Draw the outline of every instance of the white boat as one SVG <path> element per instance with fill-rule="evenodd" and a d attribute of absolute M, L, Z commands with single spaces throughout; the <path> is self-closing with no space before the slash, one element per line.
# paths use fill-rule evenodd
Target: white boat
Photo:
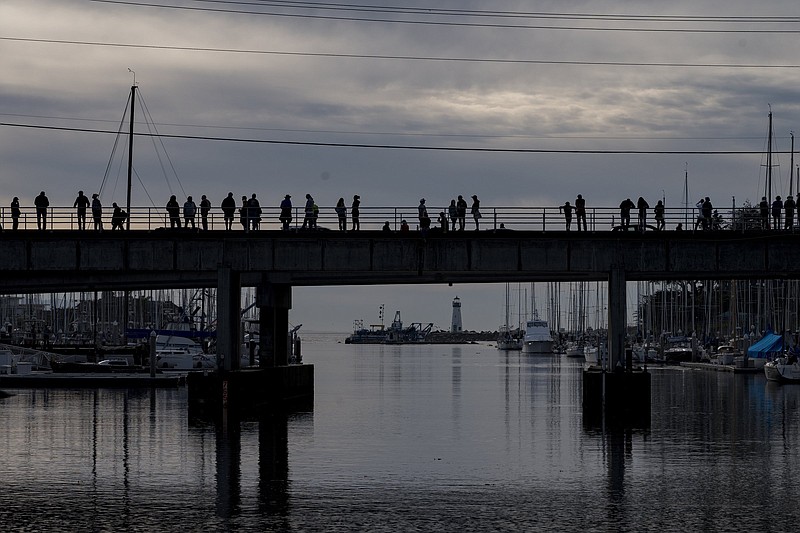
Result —
<path fill-rule="evenodd" d="M 534 316 L 534 319 L 526 321 L 526 329 L 525 336 L 523 340 L 523 353 L 527 355 L 553 355 L 553 339 L 547 321 Z"/>
<path fill-rule="evenodd" d="M 716 353 L 711 357 L 711 362 L 713 363 L 725 365 L 732 365 L 736 357 L 743 355 L 741 351 L 736 349 L 735 345 L 720 345 L 717 349 Z"/>
<path fill-rule="evenodd" d="M 785 383 L 800 383 L 800 364 L 796 355 L 791 354 L 778 357 L 771 361 L 765 363 L 763 367 L 767 380 Z"/>
<path fill-rule="evenodd" d="M 583 343 L 577 342 L 568 342 L 565 351 L 565 357 L 576 358 L 584 358 L 585 347 Z"/>

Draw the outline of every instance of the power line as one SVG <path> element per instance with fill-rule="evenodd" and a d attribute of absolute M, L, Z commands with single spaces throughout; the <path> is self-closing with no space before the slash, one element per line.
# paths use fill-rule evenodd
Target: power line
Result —
<path fill-rule="evenodd" d="M 716 68 L 775 69 L 793 69 L 800 68 L 799 64 L 747 64 L 648 62 L 594 61 L 530 60 L 521 59 L 471 58 L 361 54 L 274 51 L 264 50 L 219 48 L 137 44 L 51 39 L 43 39 L 12 37 L 0 37 L 1 41 L 28 42 L 32 43 L 55 44 L 162 50 L 248 54 L 291 56 L 357 59 L 400 60 L 411 61 L 456 62 L 508 64 L 555 65 L 590 66 L 645 67 Z"/>
<path fill-rule="evenodd" d="M 245 126 L 230 126 L 203 124 L 160 122 L 152 122 L 157 126 L 169 126 L 181 128 L 192 128 L 247 131 L 290 133 L 384 136 L 411 137 L 505 139 L 558 140 L 621 140 L 646 141 L 659 140 L 724 141 L 747 140 L 761 140 L 763 136 L 730 136 L 722 137 L 700 136 L 672 136 L 668 135 L 656 136 L 630 135 L 534 135 L 512 134 L 462 133 L 422 132 L 407 132 L 317 129 L 297 128 L 276 128 Z M 107 119 L 12 113 L 0 113 L 0 116 L 30 119 L 47 119 L 80 122 L 111 123 L 116 125 L 117 121 Z M 774 135 L 774 139 L 789 139 L 789 136 Z"/>
<path fill-rule="evenodd" d="M 177 10 L 266 16 L 277 17 L 363 22 L 463 27 L 550 30 L 640 32 L 675 33 L 697 33 L 790 34 L 800 33 L 800 30 L 766 29 L 722 29 L 700 28 L 646 28 L 624 27 L 570 26 L 462 22 L 354 17 L 312 14 L 267 12 L 263 11 L 197 7 L 117 0 L 89 0 L 98 3 Z M 401 11 L 409 8 L 396 8 L 400 14 L 421 14 L 430 15 L 430 12 L 421 11 L 417 12 Z M 774 22 L 792 23 L 797 21 L 787 17 L 787 20 L 769 21 Z M 627 20 L 648 21 L 645 17 L 638 19 L 627 19 Z M 593 19 L 587 18 L 583 20 L 606 20 L 599 17 Z M 238 2 L 245 5 L 260 5 L 244 2 Z M 383 7 L 382 12 L 393 12 Z M 235 2 L 216 2 L 224 4 L 232 4 Z M 433 14 L 446 15 L 444 11 Z M 284 8 L 293 7 L 284 4 Z M 622 18 L 609 20 L 626 20 Z M 691 21 L 685 18 L 683 22 Z M 721 22 L 712 20 L 707 22 Z M 649 21 L 658 21 L 653 18 Z"/>
<path fill-rule="evenodd" d="M 547 153 L 562 154 L 628 155 L 761 155 L 763 151 L 715 150 L 604 150 L 554 149 L 459 147 L 406 145 L 324 142 L 237 138 L 168 134 L 136 133 L 137 136 L 155 137 L 188 140 L 197 140 L 257 144 L 286 145 L 318 147 L 376 149 L 430 151 L 469 152 L 490 153 L 518 153 L 541 154 Z M 76 128 L 38 125 L 0 122 L 0 126 L 15 127 L 32 129 L 86 133 L 109 134 L 118 135 L 117 131 L 82 128 Z M 788 154 L 790 151 L 774 151 L 775 154 Z"/>

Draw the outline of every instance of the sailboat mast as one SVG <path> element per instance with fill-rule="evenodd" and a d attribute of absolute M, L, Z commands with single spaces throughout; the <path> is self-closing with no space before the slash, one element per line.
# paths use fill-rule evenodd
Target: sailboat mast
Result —
<path fill-rule="evenodd" d="M 132 169 L 134 140 L 134 114 L 136 95 L 136 87 L 135 82 L 131 87 L 130 129 L 129 132 L 129 149 L 127 185 L 127 198 L 126 207 L 128 215 L 126 219 L 126 230 L 130 229 L 131 198 L 132 180 Z"/>
<path fill-rule="evenodd" d="M 793 182 L 791 174 L 791 169 L 794 168 L 794 132 L 790 131 L 791 142 L 789 174 L 789 186 L 790 184 L 789 196 L 793 195 Z"/>
<path fill-rule="evenodd" d="M 771 107 L 768 115 L 769 121 L 768 141 L 767 162 L 767 177 L 768 193 L 767 197 L 769 202 L 773 201 L 772 200 L 772 132 L 773 132 Z"/>

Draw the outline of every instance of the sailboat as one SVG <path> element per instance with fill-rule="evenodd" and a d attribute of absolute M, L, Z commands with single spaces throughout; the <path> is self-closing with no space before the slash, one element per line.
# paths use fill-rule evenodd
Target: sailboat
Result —
<path fill-rule="evenodd" d="M 522 349 L 522 340 L 519 335 L 519 329 L 512 330 L 509 324 L 510 320 L 510 287 L 507 282 L 505 289 L 505 320 L 504 325 L 499 328 L 497 343 L 497 348 L 501 350 L 509 350 L 514 351 Z"/>

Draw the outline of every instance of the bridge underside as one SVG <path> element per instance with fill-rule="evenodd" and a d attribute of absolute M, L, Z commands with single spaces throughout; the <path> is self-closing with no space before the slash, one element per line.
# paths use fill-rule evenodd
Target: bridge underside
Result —
<path fill-rule="evenodd" d="M 658 232 L 570 233 L 563 232 L 451 233 L 420 238 L 418 234 L 403 235 L 368 232 L 342 234 L 334 232 L 295 233 L 263 232 L 246 236 L 222 232 L 96 233 L 61 232 L 51 233 L 26 232 L 18 234 L 5 233 L 0 241 L 0 293 L 207 287 L 216 286 L 218 269 L 224 264 L 240 274 L 242 286 L 256 286 L 268 280 L 294 286 L 512 282 L 540 281 L 607 280 L 612 269 L 622 271 L 626 280 L 757 279 L 800 277 L 800 237 L 790 234 Z"/>

